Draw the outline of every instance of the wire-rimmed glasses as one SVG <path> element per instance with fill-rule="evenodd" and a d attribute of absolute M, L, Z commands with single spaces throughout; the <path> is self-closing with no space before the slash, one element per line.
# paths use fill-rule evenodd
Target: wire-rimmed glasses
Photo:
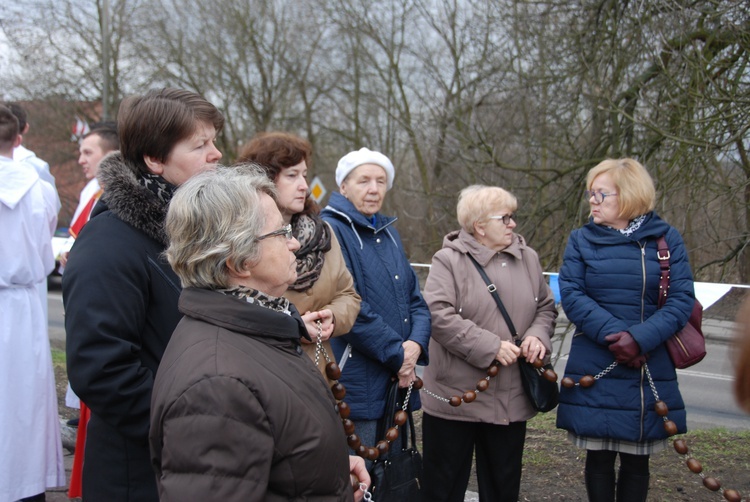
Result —
<path fill-rule="evenodd" d="M 288 224 L 283 227 L 279 229 L 257 237 L 256 240 L 259 241 L 270 237 L 279 236 L 284 236 L 287 240 L 291 240 L 293 237 L 291 224 Z"/>
<path fill-rule="evenodd" d="M 584 197 L 587 199 L 594 198 L 594 203 L 600 204 L 604 201 L 607 196 L 617 196 L 617 193 L 607 193 L 599 191 L 592 191 L 586 190 L 584 193 Z"/>
<path fill-rule="evenodd" d="M 508 213 L 510 214 L 501 215 L 497 215 L 489 216 L 488 219 L 492 219 L 501 220 L 504 225 L 508 225 L 510 223 L 511 219 L 515 221 L 516 218 L 514 213 Z"/>

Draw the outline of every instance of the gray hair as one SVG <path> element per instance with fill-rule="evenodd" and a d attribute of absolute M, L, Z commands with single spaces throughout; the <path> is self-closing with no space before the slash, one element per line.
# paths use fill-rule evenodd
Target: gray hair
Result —
<path fill-rule="evenodd" d="M 191 178 L 180 187 L 171 200 L 165 224 L 170 244 L 165 253 L 170 264 L 181 280 L 183 286 L 208 289 L 225 289 L 230 287 L 228 263 L 233 264 L 236 269 L 243 270 L 248 263 L 252 264 L 260 260 L 260 246 L 257 240 L 265 225 L 265 215 L 261 208 L 261 195 L 265 193 L 276 200 L 275 186 L 258 164 L 249 163 L 228 167 L 220 166 Z"/>

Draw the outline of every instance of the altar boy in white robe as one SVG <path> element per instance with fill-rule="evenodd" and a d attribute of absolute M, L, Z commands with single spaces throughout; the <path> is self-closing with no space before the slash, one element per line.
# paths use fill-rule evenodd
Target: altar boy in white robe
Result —
<path fill-rule="evenodd" d="M 4 235 L 0 240 L 0 358 L 0 445 L 4 446 L 0 460 L 0 502 L 29 501 L 43 501 L 46 488 L 64 486 L 66 482 L 62 454 L 55 383 L 48 336 L 41 300 L 35 285 L 46 277 L 54 267 L 51 239 L 57 222 L 56 195 L 51 185 L 40 179 L 38 173 L 12 159 L 13 149 L 20 141 L 17 119 L 6 106 L 0 106 L 0 226 Z"/>

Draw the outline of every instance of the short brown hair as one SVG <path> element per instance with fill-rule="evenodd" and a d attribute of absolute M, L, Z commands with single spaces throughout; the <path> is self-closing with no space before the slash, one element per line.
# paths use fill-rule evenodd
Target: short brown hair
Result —
<path fill-rule="evenodd" d="M 90 126 L 90 131 L 81 138 L 86 140 L 89 136 L 96 135 L 99 137 L 99 145 L 104 153 L 119 150 L 120 145 L 116 122 L 110 121 L 103 122 L 98 122 Z"/>
<path fill-rule="evenodd" d="M 603 161 L 588 172 L 586 186 L 589 191 L 596 177 L 604 173 L 608 173 L 616 187 L 620 205 L 620 212 L 618 216 L 629 221 L 654 209 L 655 205 L 655 188 L 651 176 L 642 164 L 631 158 L 624 158 L 620 159 L 608 159 Z"/>
<path fill-rule="evenodd" d="M 304 161 L 309 169 L 311 167 L 312 149 L 310 142 L 305 139 L 290 133 L 276 131 L 259 133 L 241 147 L 237 161 L 241 163 L 250 162 L 257 163 L 262 167 L 269 179 L 275 183 L 278 176 L 282 170 L 296 165 Z M 318 213 L 319 209 L 308 193 L 302 214 Z"/>
<path fill-rule="evenodd" d="M 7 106 L 0 105 L 0 151 L 5 152 L 12 151 L 19 133 L 19 122 L 17 118 Z"/>
<path fill-rule="evenodd" d="M 124 159 L 136 166 L 144 173 L 149 172 L 143 156 L 149 156 L 160 162 L 166 162 L 169 155 L 175 145 L 194 134 L 200 123 L 212 124 L 217 133 L 223 128 L 224 118 L 220 111 L 203 97 L 191 91 L 172 88 L 166 88 L 158 90 L 152 90 L 141 96 L 131 96 L 122 101 L 118 118 L 118 126 L 120 141 L 120 150 Z"/>

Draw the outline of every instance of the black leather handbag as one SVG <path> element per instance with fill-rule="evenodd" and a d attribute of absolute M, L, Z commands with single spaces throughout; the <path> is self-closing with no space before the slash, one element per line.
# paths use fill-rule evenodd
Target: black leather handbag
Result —
<path fill-rule="evenodd" d="M 391 444 L 391 449 L 385 457 L 376 459 L 370 469 L 372 498 L 377 502 L 395 502 L 420 501 L 420 496 L 422 469 L 422 458 L 416 447 L 416 433 L 411 410 L 407 406 L 408 426 L 399 426 L 399 438 Z M 384 414 L 378 425 L 378 438 L 384 437 L 387 430 L 394 425 L 394 417 L 397 410 L 401 408 L 398 398 L 405 399 L 406 389 L 398 389 L 398 380 L 394 380 L 389 387 L 386 398 L 386 405 Z"/>
<path fill-rule="evenodd" d="M 534 409 L 540 412 L 547 412 L 552 410 L 558 405 L 559 397 L 559 388 L 556 381 L 547 380 L 544 375 L 545 370 L 550 370 L 554 373 L 552 365 L 548 363 L 538 368 L 524 360 L 518 360 L 523 388 Z M 469 254 L 470 259 L 481 276 L 507 324 L 517 346 L 521 344 L 520 337 L 493 284 L 480 264 Z"/>

